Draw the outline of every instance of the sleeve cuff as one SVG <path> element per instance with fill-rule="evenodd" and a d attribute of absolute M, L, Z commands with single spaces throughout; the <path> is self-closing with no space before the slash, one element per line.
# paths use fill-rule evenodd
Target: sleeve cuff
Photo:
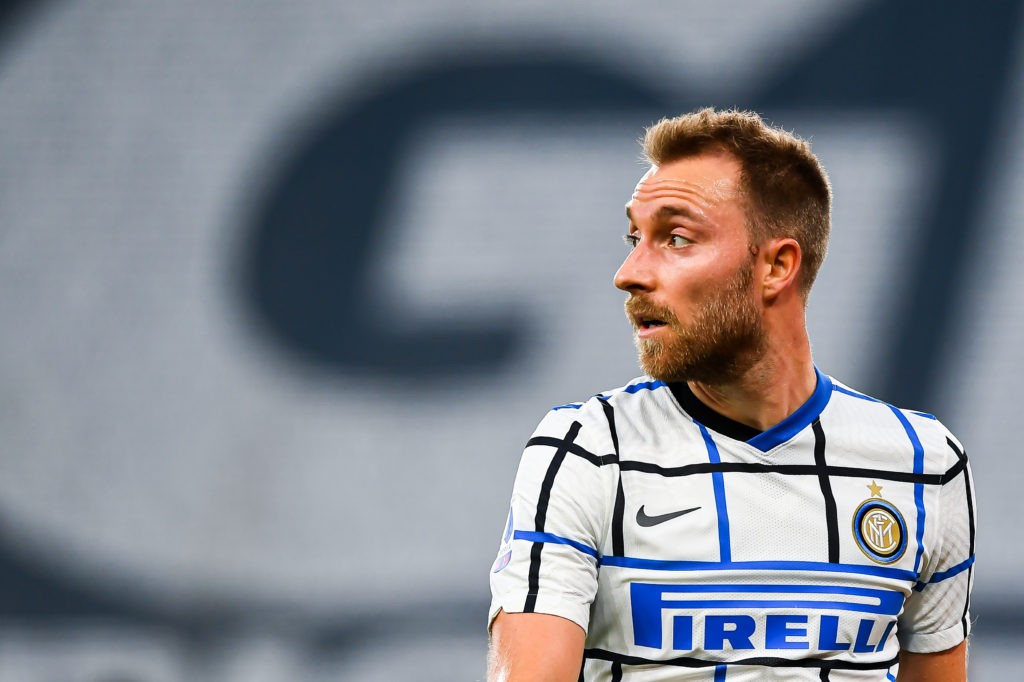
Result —
<path fill-rule="evenodd" d="M 914 653 L 934 653 L 947 650 L 960 644 L 965 638 L 964 626 L 960 623 L 935 633 L 910 633 L 899 636 L 901 649 Z M 968 621 L 967 635 L 970 631 L 970 626 Z"/>
<path fill-rule="evenodd" d="M 560 595 L 546 595 L 542 594 L 537 597 L 533 612 L 557 616 L 568 619 L 581 627 L 585 633 L 588 631 L 590 614 L 590 608 L 588 604 L 582 604 L 565 599 Z M 509 613 L 523 613 L 526 594 L 518 595 L 495 596 L 492 600 L 489 611 L 488 627 L 489 634 L 499 610 Z"/>

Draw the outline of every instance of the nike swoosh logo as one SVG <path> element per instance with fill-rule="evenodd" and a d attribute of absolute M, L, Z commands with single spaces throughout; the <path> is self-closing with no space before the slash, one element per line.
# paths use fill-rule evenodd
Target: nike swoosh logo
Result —
<path fill-rule="evenodd" d="M 651 527 L 673 519 L 700 509 L 701 507 L 696 507 L 654 516 L 650 516 L 646 514 L 643 504 L 638 511 L 636 516 L 636 520 L 639 525 L 643 527 Z"/>

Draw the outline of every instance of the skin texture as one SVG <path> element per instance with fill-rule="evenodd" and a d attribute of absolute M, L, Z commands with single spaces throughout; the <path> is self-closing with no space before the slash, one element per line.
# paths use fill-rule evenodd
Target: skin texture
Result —
<path fill-rule="evenodd" d="M 558 616 L 536 613 L 506 613 L 500 610 L 493 624 L 488 670 L 488 682 L 576 682 L 581 668 L 585 637 L 583 629 L 576 623 Z"/>
<path fill-rule="evenodd" d="M 967 643 L 965 640 L 955 647 L 941 652 L 925 654 L 906 652 L 901 652 L 900 659 L 900 669 L 896 682 L 963 682 L 967 680 L 966 669 Z"/>
<path fill-rule="evenodd" d="M 733 419 L 762 430 L 774 426 L 798 408 L 813 392 L 816 381 L 804 319 L 804 301 L 796 280 L 801 258 L 800 246 L 792 239 L 778 238 L 750 245 L 745 201 L 739 189 L 739 163 L 728 154 L 705 154 L 654 167 L 642 178 L 627 206 L 630 236 L 635 245 L 616 274 L 615 285 L 630 294 L 627 311 L 638 302 L 671 312 L 676 322 L 638 333 L 642 366 L 653 369 L 645 359 L 644 346 L 657 343 L 669 350 L 680 345 L 678 340 L 699 337 L 709 301 L 721 300 L 724 293 L 735 288 L 738 274 L 749 268 L 749 282 L 739 301 L 729 297 L 730 306 L 719 312 L 721 327 L 744 327 L 736 318 L 752 313 L 759 318 L 756 332 L 750 331 L 745 340 L 726 337 L 732 344 L 732 365 L 714 356 L 701 365 L 653 376 L 669 381 L 687 380 L 695 395 L 712 408 Z M 667 358 L 652 364 L 669 365 Z"/>
<path fill-rule="evenodd" d="M 652 167 L 640 181 L 626 207 L 629 220 L 627 239 L 634 246 L 616 274 L 614 284 L 630 295 L 625 308 L 634 326 L 641 365 L 648 374 L 667 381 L 686 381 L 696 396 L 715 411 L 762 431 L 776 425 L 802 405 L 814 391 L 816 380 L 804 315 L 806 301 L 796 279 L 801 263 L 801 248 L 794 239 L 776 238 L 750 245 L 745 200 L 739 189 L 740 165 L 730 154 L 708 153 Z M 499 614 L 493 625 L 489 682 L 576 682 L 586 635 L 577 624 L 556 616 L 541 614 Z M 899 682 L 965 682 L 965 644 L 936 654 L 902 653 Z M 644 323 L 652 318 L 665 322 L 654 327 Z M 714 342 L 700 346 L 709 337 Z"/>

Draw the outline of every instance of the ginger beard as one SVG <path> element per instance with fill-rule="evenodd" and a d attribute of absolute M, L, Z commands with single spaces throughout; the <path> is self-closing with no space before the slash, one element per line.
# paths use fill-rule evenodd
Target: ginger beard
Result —
<path fill-rule="evenodd" d="M 645 297 L 633 295 L 625 302 L 626 312 L 634 328 L 638 329 L 638 318 L 657 319 L 664 323 L 664 331 L 655 338 L 634 337 L 641 367 L 645 373 L 656 379 L 667 382 L 695 381 L 712 385 L 719 385 L 735 381 L 749 371 L 765 353 L 765 334 L 761 314 L 751 295 L 754 262 L 747 262 L 724 287 L 712 288 L 705 298 L 698 303 L 691 321 L 684 326 L 671 309 L 653 304 Z"/>

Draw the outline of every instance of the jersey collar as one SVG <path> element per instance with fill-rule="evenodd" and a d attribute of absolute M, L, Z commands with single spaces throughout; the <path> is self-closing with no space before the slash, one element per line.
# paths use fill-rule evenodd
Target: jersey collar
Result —
<path fill-rule="evenodd" d="M 814 392 L 799 408 L 778 424 L 764 431 L 760 431 L 716 412 L 697 399 L 685 382 L 669 384 L 672 392 L 681 406 L 693 419 L 714 431 L 731 438 L 745 442 L 761 451 L 766 452 L 787 441 L 815 421 L 828 403 L 833 390 L 833 385 L 829 377 L 815 367 L 817 381 Z"/>

